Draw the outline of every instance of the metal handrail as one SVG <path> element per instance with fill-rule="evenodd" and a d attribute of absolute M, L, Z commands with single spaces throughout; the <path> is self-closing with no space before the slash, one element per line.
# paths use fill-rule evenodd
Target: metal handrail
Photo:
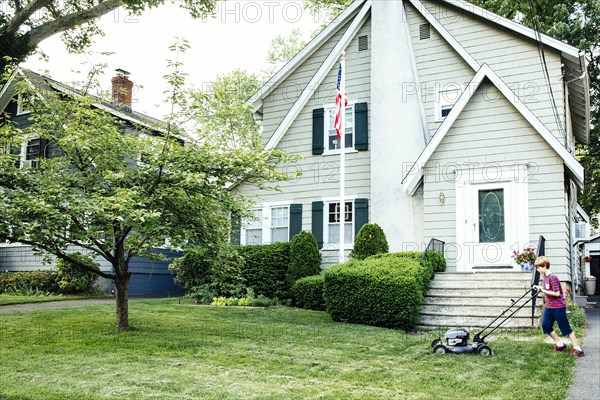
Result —
<path fill-rule="evenodd" d="M 444 255 L 444 248 L 445 242 L 442 241 L 438 239 L 432 238 L 429 242 L 426 248 L 423 252 L 420 258 L 420 260 L 424 260 L 425 254 L 429 251 L 433 251 L 441 254 Z"/>
<path fill-rule="evenodd" d="M 540 234 L 538 241 L 537 249 L 536 254 L 536 258 L 545 255 L 545 245 L 546 239 Z M 533 298 L 532 301 L 531 320 L 532 326 L 535 326 L 535 311 L 537 296 L 537 292 L 533 291 L 532 294 Z M 531 286 L 539 285 L 540 274 L 534 266 L 532 273 L 531 282 Z"/>

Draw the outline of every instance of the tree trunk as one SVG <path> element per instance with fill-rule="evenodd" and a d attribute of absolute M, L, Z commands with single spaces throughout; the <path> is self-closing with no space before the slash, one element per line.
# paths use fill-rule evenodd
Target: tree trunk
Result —
<path fill-rule="evenodd" d="M 116 309 L 117 329 L 121 331 L 126 331 L 130 329 L 128 315 L 128 292 L 129 274 L 127 272 L 123 277 L 119 274 L 115 277 L 116 297 Z"/>

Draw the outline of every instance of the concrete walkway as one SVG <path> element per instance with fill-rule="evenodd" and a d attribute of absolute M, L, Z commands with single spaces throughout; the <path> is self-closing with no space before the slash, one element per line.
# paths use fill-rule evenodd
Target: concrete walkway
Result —
<path fill-rule="evenodd" d="M 60 309 L 84 307 L 85 306 L 99 304 L 115 303 L 115 299 L 109 298 L 105 299 L 95 299 L 75 300 L 71 300 L 47 302 L 0 306 L 0 314 L 25 311 L 32 311 L 54 309 Z"/>
<path fill-rule="evenodd" d="M 586 355 L 577 359 L 574 380 L 570 389 L 570 398 L 573 400 L 593 400 L 600 399 L 600 308 L 588 308 L 586 311 L 588 326 L 585 334 L 583 338 L 583 343 L 582 347 Z"/>

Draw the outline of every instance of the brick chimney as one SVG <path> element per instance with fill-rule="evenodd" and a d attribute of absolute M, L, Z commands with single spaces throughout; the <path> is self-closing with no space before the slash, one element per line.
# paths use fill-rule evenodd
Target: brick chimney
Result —
<path fill-rule="evenodd" d="M 112 85 L 112 94 L 114 102 L 124 106 L 127 110 L 131 111 L 132 101 L 132 92 L 133 82 L 128 79 L 129 72 L 121 69 L 114 70 L 117 72 L 116 76 L 111 79 Z"/>

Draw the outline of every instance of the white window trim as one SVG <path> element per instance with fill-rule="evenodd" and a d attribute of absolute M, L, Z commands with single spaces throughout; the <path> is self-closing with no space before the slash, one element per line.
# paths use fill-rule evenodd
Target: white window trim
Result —
<path fill-rule="evenodd" d="M 442 108 L 445 106 L 454 106 L 458 100 L 460 96 L 466 88 L 464 85 L 448 84 L 436 89 L 434 99 L 434 103 L 435 121 L 439 122 L 443 121 L 446 117 L 442 115 Z M 455 95 L 451 97 L 443 95 L 446 93 L 451 93 L 452 92 L 460 92 Z"/>
<path fill-rule="evenodd" d="M 340 202 L 339 197 L 324 197 L 322 200 L 324 204 L 323 211 L 323 249 L 338 250 L 340 245 L 338 242 L 329 242 L 329 226 L 328 217 L 329 211 L 328 204 L 333 203 Z M 354 242 L 355 232 L 356 213 L 356 209 L 355 200 L 359 197 L 356 195 L 346 195 L 343 202 L 352 202 L 353 205 L 352 210 L 352 240 L 350 244 L 344 244 L 344 250 L 352 250 Z"/>
<path fill-rule="evenodd" d="M 24 108 L 23 105 L 23 98 L 21 93 L 19 93 L 17 97 L 17 108 L 16 115 L 21 115 L 29 114 L 33 111 Z"/>
<path fill-rule="evenodd" d="M 262 216 L 261 222 L 262 230 L 262 244 L 272 244 L 272 220 L 271 211 L 273 208 L 286 207 L 288 208 L 288 236 L 286 242 L 289 242 L 290 218 L 291 218 L 290 213 L 291 204 L 293 204 L 293 200 L 288 201 L 266 202 L 251 208 L 249 211 L 256 210 L 262 210 Z M 247 245 L 247 236 L 246 231 L 245 222 L 243 219 L 240 231 L 240 245 Z"/>
<path fill-rule="evenodd" d="M 341 149 L 329 150 L 329 110 L 333 109 L 334 111 L 336 106 L 335 103 L 331 103 L 323 105 L 324 111 L 324 149 L 323 156 L 334 155 L 338 155 L 341 153 Z M 355 105 L 357 104 L 357 101 L 349 101 L 347 107 L 351 107 L 353 126 L 352 136 L 353 138 L 353 146 L 349 148 L 346 148 L 345 152 L 346 154 L 353 153 L 358 153 L 358 150 L 355 149 L 356 141 L 355 109 Z"/>

